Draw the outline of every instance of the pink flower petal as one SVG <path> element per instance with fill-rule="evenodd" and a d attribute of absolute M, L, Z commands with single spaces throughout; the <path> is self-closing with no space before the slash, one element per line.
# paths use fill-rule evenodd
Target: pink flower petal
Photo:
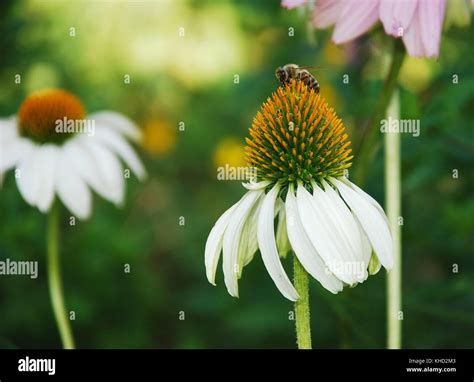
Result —
<path fill-rule="evenodd" d="M 312 21 L 314 26 L 321 29 L 326 28 L 334 24 L 337 20 L 341 11 L 344 1 L 338 0 L 321 0 L 317 1 L 315 7 L 313 11 L 313 17 Z"/>
<path fill-rule="evenodd" d="M 283 8 L 292 9 L 303 5 L 308 2 L 306 1 L 308 0 L 282 0 L 281 5 Z"/>
<path fill-rule="evenodd" d="M 358 1 L 345 1 L 341 12 L 338 18 L 332 39 L 337 44 L 345 43 L 358 37 L 369 30 L 374 24 L 377 21 L 379 13 L 379 0 L 360 0 Z"/>
<path fill-rule="evenodd" d="M 438 56 L 443 22 L 445 9 L 445 0 L 419 0 L 418 11 L 418 17 L 421 27 L 421 37 L 424 47 L 425 54 L 427 57 Z"/>
<path fill-rule="evenodd" d="M 436 57 L 439 53 L 439 49 L 442 25 L 444 16 L 445 0 L 420 0 L 411 24 L 403 37 L 404 44 L 409 55 L 419 57 Z"/>
<path fill-rule="evenodd" d="M 418 0 L 381 0 L 379 14 L 386 33 L 395 37 L 401 37 L 407 30 L 413 19 L 418 2 Z"/>
<path fill-rule="evenodd" d="M 418 11 L 416 11 L 413 19 L 411 24 L 408 28 L 403 36 L 403 40 L 405 47 L 407 51 L 410 56 L 421 57 L 425 56 L 424 48 L 423 43 L 421 37 L 421 26 L 419 22 L 419 18 Z"/>

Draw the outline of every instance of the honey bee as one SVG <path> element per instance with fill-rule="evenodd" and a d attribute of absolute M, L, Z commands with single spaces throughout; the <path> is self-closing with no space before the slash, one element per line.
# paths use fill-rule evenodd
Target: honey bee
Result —
<path fill-rule="evenodd" d="M 307 86 L 309 90 L 314 89 L 315 93 L 319 93 L 320 89 L 319 83 L 313 75 L 308 71 L 309 67 L 301 67 L 295 64 L 288 64 L 277 68 L 275 72 L 276 77 L 281 84 L 284 85 L 288 84 L 293 79 L 303 82 Z"/>

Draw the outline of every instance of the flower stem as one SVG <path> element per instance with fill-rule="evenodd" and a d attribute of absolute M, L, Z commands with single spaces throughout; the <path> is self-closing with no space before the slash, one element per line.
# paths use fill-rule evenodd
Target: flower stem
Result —
<path fill-rule="evenodd" d="M 297 344 L 299 349 L 311 349 L 310 309 L 309 304 L 309 278 L 307 273 L 300 263 L 295 254 L 294 257 L 294 285 L 300 297 L 295 303 L 295 310 L 296 330 Z"/>
<path fill-rule="evenodd" d="M 401 297 L 401 227 L 398 221 L 401 214 L 401 183 L 400 160 L 400 134 L 395 132 L 387 132 L 385 135 L 385 173 L 386 207 L 390 229 L 393 239 L 394 265 L 387 277 L 387 348 L 392 349 L 400 349 L 401 345 L 401 335 L 402 317 L 398 317 L 402 313 L 401 306 L 402 302 Z M 399 120 L 399 98 L 398 91 L 394 91 L 387 112 L 387 117 Z"/>
<path fill-rule="evenodd" d="M 72 333 L 64 302 L 59 260 L 59 207 L 58 203 L 54 203 L 49 213 L 48 220 L 47 253 L 48 280 L 50 296 L 53 309 L 58 328 L 61 338 L 62 344 L 64 349 L 74 349 L 75 347 Z"/>
<path fill-rule="evenodd" d="M 355 182 L 361 186 L 363 185 L 368 167 L 376 152 L 379 147 L 376 143 L 381 119 L 384 118 L 390 100 L 397 83 L 397 79 L 405 56 L 405 49 L 401 39 L 395 39 L 394 42 L 392 58 L 390 68 L 381 93 L 377 103 L 369 120 L 368 127 L 362 137 L 358 152 L 357 166 L 354 172 L 354 176 Z"/>

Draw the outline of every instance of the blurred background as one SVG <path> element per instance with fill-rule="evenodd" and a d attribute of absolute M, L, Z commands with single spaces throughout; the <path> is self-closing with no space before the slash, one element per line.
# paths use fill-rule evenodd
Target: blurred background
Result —
<path fill-rule="evenodd" d="M 216 288 L 207 283 L 203 261 L 205 240 L 216 219 L 244 193 L 239 181 L 217 181 L 217 166 L 244 166 L 243 143 L 253 118 L 262 103 L 277 87 L 274 68 L 290 62 L 321 67 L 315 74 L 321 85 L 322 93 L 346 123 L 356 153 L 362 130 L 377 100 L 389 61 L 389 39 L 378 28 L 358 42 L 338 48 L 330 40 L 330 31 L 314 31 L 308 28 L 305 10 L 283 10 L 278 1 L 143 1 L 115 2 L 19 1 L 7 0 L 0 3 L 0 117 L 15 114 L 25 96 L 40 88 L 61 87 L 79 96 L 89 112 L 111 108 L 129 116 L 143 128 L 144 139 L 139 150 L 150 176 L 143 184 L 132 178 L 127 183 L 127 202 L 121 210 L 95 196 L 93 217 L 72 227 L 67 224 L 67 211 L 63 209 L 61 256 L 67 307 L 77 315 L 72 328 L 80 348 L 295 348 L 294 325 L 288 318 L 293 305 L 279 294 L 258 256 L 246 267 L 240 283 L 240 300 L 227 295 L 219 265 Z M 473 248 L 474 216 L 473 184 L 474 58 L 472 51 L 474 26 L 464 27 L 451 26 L 444 31 L 439 60 L 406 59 L 400 77 L 402 118 L 421 119 L 421 136 L 402 135 L 403 211 L 403 346 L 409 348 L 464 348 L 474 346 Z M 11 172 L 5 176 L 0 193 L 0 260 L 39 260 L 39 278 L 0 276 L 0 348 L 61 347 L 48 296 L 45 261 L 46 217 L 24 203 Z M 385 344 L 385 277 L 382 271 L 361 285 L 334 296 L 312 281 L 311 288 L 313 343 L 318 348 L 383 348 Z M 367 170 L 365 190 L 383 204 L 383 152 L 379 149 Z M 342 83 L 343 74 L 349 74 L 350 84 Z M 131 264 L 131 273 L 124 273 L 124 264 Z M 21 74 L 21 84 L 15 84 L 15 74 Z M 457 74 L 460 82 L 453 84 L 452 75 Z M 453 179 L 453 169 L 458 169 L 459 177 Z M 459 272 L 453 274 L 453 264 L 458 264 Z M 291 272 L 289 258 L 284 265 Z"/>

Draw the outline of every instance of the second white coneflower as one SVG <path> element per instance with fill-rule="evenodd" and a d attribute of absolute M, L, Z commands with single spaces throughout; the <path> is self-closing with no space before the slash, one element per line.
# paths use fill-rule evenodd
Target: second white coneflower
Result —
<path fill-rule="evenodd" d="M 341 120 L 320 96 L 299 81 L 280 88 L 265 102 L 253 121 L 246 149 L 248 164 L 257 169 L 257 182 L 244 184 L 248 192 L 220 217 L 210 232 L 205 249 L 206 278 L 214 285 L 219 256 L 223 253 L 224 280 L 229 294 L 238 298 L 238 282 L 243 270 L 259 248 L 266 268 L 279 291 L 287 298 L 295 302 L 297 339 L 299 348 L 311 348 L 311 341 L 309 325 L 308 273 L 331 293 L 338 293 L 346 285 L 353 286 L 364 281 L 369 275 L 378 272 L 381 264 L 389 270 L 393 264 L 392 241 L 385 214 L 377 202 L 345 177 L 344 173 L 351 165 L 350 141 Z M 285 256 L 288 248 L 294 253 L 294 286 L 287 275 L 279 258 Z M 278 222 L 276 235 L 274 226 L 276 217 Z"/>
<path fill-rule="evenodd" d="M 92 189 L 104 198 L 118 205 L 123 203 L 125 188 L 125 178 L 121 160 L 141 179 L 145 178 L 146 172 L 139 158 L 127 140 L 138 141 L 141 132 L 136 125 L 126 117 L 118 113 L 109 111 L 98 112 L 87 116 L 81 101 L 71 93 L 61 89 L 46 89 L 29 94 L 20 107 L 17 115 L 6 119 L 0 119 L 0 178 L 9 170 L 14 168 L 16 181 L 21 195 L 27 203 L 48 214 L 47 255 L 48 281 L 52 305 L 64 349 L 71 349 L 75 347 L 72 331 L 64 300 L 59 259 L 59 200 L 76 217 L 83 220 L 89 218 L 92 212 Z"/>

